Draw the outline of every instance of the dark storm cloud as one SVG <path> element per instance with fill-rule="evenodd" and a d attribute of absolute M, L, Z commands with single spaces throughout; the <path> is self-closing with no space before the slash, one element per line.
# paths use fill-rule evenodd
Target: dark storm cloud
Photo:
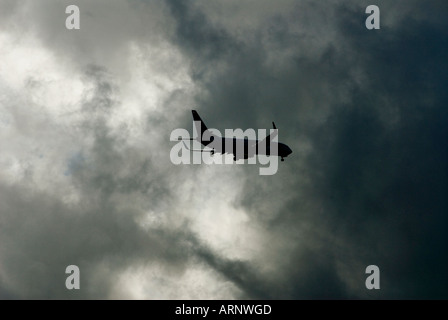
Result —
<path fill-rule="evenodd" d="M 326 28 L 337 29 L 337 19 L 325 22 L 324 27 L 318 27 L 324 18 L 339 9 L 338 5 L 317 5 L 306 2 L 300 6 L 293 2 L 289 3 L 290 14 L 283 16 L 274 12 L 247 30 L 243 37 L 232 36 L 232 23 L 221 25 L 212 22 L 197 6 L 181 4 L 174 2 L 170 5 L 177 22 L 177 41 L 190 56 L 193 62 L 192 75 L 196 82 L 205 88 L 205 94 L 197 97 L 198 104 L 204 108 L 204 113 L 211 109 L 206 118 L 213 123 L 219 123 L 223 128 L 242 127 L 267 127 L 273 120 L 280 119 L 281 115 L 289 115 L 283 119 L 286 125 L 294 127 L 306 127 L 310 121 L 316 122 L 326 115 L 326 109 L 349 90 L 357 79 L 352 79 L 351 57 L 345 54 L 344 44 L 339 42 L 344 38 L 340 33 L 335 33 L 337 38 L 329 38 Z M 309 22 L 304 24 L 303 30 L 297 28 L 303 17 L 303 12 L 307 12 L 306 17 Z M 235 120 L 228 120 L 229 109 L 235 116 Z M 258 8 L 253 8 L 250 15 L 257 17 Z M 233 22 L 230 15 L 229 20 Z"/>
<path fill-rule="evenodd" d="M 298 8 L 291 5 L 291 16 L 278 16 L 274 13 L 246 38 L 259 41 L 244 41 L 231 35 L 232 25 L 218 25 L 195 5 L 171 3 L 172 12 L 178 23 L 177 35 L 179 43 L 194 62 L 192 73 L 196 82 L 204 88 L 205 94 L 196 98 L 200 109 L 209 123 L 219 124 L 220 128 L 254 127 L 275 118 L 280 129 L 280 140 L 289 143 L 296 150 L 300 150 L 300 137 L 311 144 L 311 151 L 302 154 L 295 152 L 268 185 L 249 175 L 239 204 L 250 211 L 252 219 L 262 222 L 268 233 L 280 243 L 294 242 L 279 251 L 283 254 L 275 274 L 279 281 L 268 285 L 262 275 L 252 272 L 257 266 L 226 268 L 225 274 L 245 290 L 249 297 L 317 298 L 377 297 L 386 298 L 447 298 L 448 281 L 444 271 L 448 264 L 446 253 L 448 244 L 447 227 L 447 110 L 447 64 L 444 56 L 447 49 L 447 26 L 440 14 L 446 6 L 440 1 L 425 5 L 415 2 L 384 2 L 378 3 L 384 23 L 381 31 L 368 31 L 364 26 L 366 5 L 340 2 L 307 5 L 308 15 L 319 21 L 317 14 L 321 12 L 334 13 L 326 26 L 334 31 L 337 37 L 324 43 L 309 56 L 304 48 L 311 47 L 312 41 L 302 35 L 314 28 L 312 24 L 300 34 L 294 31 L 292 16 L 299 16 Z M 364 287 L 364 268 L 370 264 L 378 264 L 383 271 L 381 292 L 367 292 Z M 293 53 L 273 64 L 265 63 L 271 50 Z M 211 259 L 218 270 L 222 270 L 224 265 Z M 282 282 L 280 269 L 287 274 Z M 272 205 L 273 200 L 284 201 L 278 205 Z M 305 237 L 295 237 L 299 233 L 306 233 Z M 277 257 L 281 254 L 265 253 Z"/>
<path fill-rule="evenodd" d="M 1 2 L 4 30 L 29 30 L 61 61 L 80 71 L 83 88 L 78 110 L 41 123 L 18 107 L 15 121 L 23 128 L 16 133 L 35 143 L 22 153 L 43 149 L 41 157 L 52 164 L 44 167 L 50 189 L 37 176 L 39 162 L 26 157 L 17 161 L 15 183 L 0 181 L 0 298 L 105 298 L 126 296 L 116 282 L 127 271 L 154 267 L 162 285 L 148 288 L 165 298 L 182 287 L 181 278 L 198 265 L 214 272 L 206 281 L 233 284 L 226 297 L 269 299 L 414 298 L 447 298 L 447 233 L 447 92 L 447 25 L 443 11 L 446 5 L 436 1 L 424 6 L 419 1 L 380 1 L 382 30 L 369 31 L 364 27 L 366 2 L 336 1 L 321 3 L 310 1 L 261 1 L 253 2 L 172 1 L 162 2 L 138 1 L 109 5 L 80 1 L 83 22 L 80 33 L 68 33 L 60 26 L 65 16 L 59 14 L 65 5 L 43 1 L 41 7 L 32 2 L 21 9 L 12 1 Z M 280 164 L 278 174 L 261 178 L 251 165 L 224 176 L 216 176 L 202 166 L 173 166 L 167 161 L 171 145 L 167 143 L 171 130 L 178 127 L 191 128 L 191 109 L 196 107 L 211 128 L 268 128 L 274 120 L 280 131 L 279 139 L 292 147 L 294 153 Z M 157 77 L 162 74 L 178 80 L 174 70 L 185 65 L 194 87 L 193 93 L 181 86 L 167 89 L 168 93 L 156 101 L 144 101 L 142 116 L 143 143 L 131 133 L 136 123 L 116 121 L 129 106 L 123 97 L 130 98 L 149 88 L 132 88 L 132 95 L 122 95 L 126 81 L 143 69 L 146 82 L 155 81 L 157 89 L 167 85 Z M 262 233 L 259 253 L 242 258 L 235 254 L 246 238 L 224 239 L 224 251 L 215 242 L 229 226 L 219 226 L 209 234 L 201 234 L 204 214 L 226 214 L 229 220 L 236 219 L 230 209 L 241 210 L 250 222 L 238 231 Z M 80 266 L 82 291 L 66 291 L 64 269 L 69 263 Z M 364 268 L 373 263 L 381 268 L 381 291 L 366 291 Z M 137 42 L 144 58 L 134 65 L 126 59 L 130 43 Z M 0 103 L 15 107 L 22 102 L 4 89 Z M 35 75 L 27 78 L 27 92 L 45 83 Z M 227 197 L 227 187 L 243 184 L 240 193 Z M 175 298 L 210 298 L 203 290 L 196 296 L 189 293 Z M 68 154 L 60 171 L 58 156 L 64 152 Z M 29 110 L 40 107 L 23 97 Z M 183 60 L 176 62 L 171 52 L 178 50 Z M 68 185 L 58 183 L 58 176 L 65 176 Z M 139 283 L 151 278 L 143 271 Z M 188 291 L 201 291 L 194 285 Z M 151 111 L 145 103 L 156 105 Z M 218 204 L 229 205 L 223 211 Z"/>
<path fill-rule="evenodd" d="M 370 86 L 353 94 L 353 104 L 329 118 L 328 124 L 319 134 L 318 142 L 322 151 L 319 168 L 323 171 L 321 188 L 327 206 L 335 215 L 352 241 L 362 244 L 370 261 L 378 260 L 385 270 L 385 281 L 392 290 L 383 292 L 387 298 L 446 298 L 447 279 L 444 275 L 448 260 L 444 252 L 448 247 L 448 238 L 445 227 L 447 222 L 447 150 L 444 145 L 448 136 L 446 102 L 447 65 L 442 56 L 447 49 L 446 27 L 431 23 L 431 15 L 424 20 L 417 21 L 409 16 L 407 23 L 392 30 L 385 30 L 385 36 L 376 35 L 366 40 L 356 35 L 348 38 L 352 46 L 358 48 L 358 56 L 369 79 Z M 392 107 L 394 111 L 391 117 L 396 119 L 392 126 L 385 125 L 382 119 Z M 347 18 L 342 24 L 343 30 L 353 30 L 356 22 Z"/>

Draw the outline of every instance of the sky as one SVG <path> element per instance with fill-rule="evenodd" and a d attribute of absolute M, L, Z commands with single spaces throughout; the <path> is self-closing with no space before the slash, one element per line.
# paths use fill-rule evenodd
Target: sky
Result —
<path fill-rule="evenodd" d="M 68 1 L 44 0 L 0 0 L 0 299 L 448 299 L 448 111 L 448 60 L 448 4 L 441 0 L 420 1 L 290 0 L 165 1 L 123 0 Z M 239 128 L 270 129 L 272 120 L 278 127 L 278 140 L 287 144 L 294 152 L 279 164 L 276 175 L 259 176 L 259 165 L 174 165 L 170 160 L 170 133 L 179 127 L 192 131 L 191 109 L 197 110 L 208 126 L 220 130 Z M 80 30 L 66 30 L 66 7 L 72 3 L 80 8 Z M 365 8 L 372 3 L 380 8 L 380 30 L 367 30 Z M 368 265 L 380 267 L 380 290 L 368 290 L 365 285 Z M 68 265 L 79 266 L 80 290 L 68 290 L 65 285 Z"/>

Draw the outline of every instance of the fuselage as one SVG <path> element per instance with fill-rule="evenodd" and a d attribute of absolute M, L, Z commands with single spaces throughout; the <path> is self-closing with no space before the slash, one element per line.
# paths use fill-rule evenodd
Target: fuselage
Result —
<path fill-rule="evenodd" d="M 286 144 L 282 143 L 263 140 L 240 139 L 236 138 L 221 137 L 214 135 L 212 135 L 209 141 L 199 141 L 205 146 L 212 149 L 212 153 L 217 153 L 226 154 L 224 153 L 234 154 L 235 160 L 242 159 L 247 159 L 257 155 L 266 155 L 279 156 L 282 158 L 286 157 L 293 152 Z"/>
<path fill-rule="evenodd" d="M 226 153 L 234 155 L 234 160 L 242 159 L 246 159 L 256 156 L 254 155 L 280 156 L 282 161 L 293 151 L 288 146 L 282 143 L 272 141 L 277 135 L 277 129 L 273 121 L 274 132 L 264 139 L 262 140 L 249 139 L 245 134 L 241 129 L 233 130 L 234 137 L 223 137 L 216 133 L 211 129 L 209 130 L 200 117 L 196 110 L 192 110 L 194 125 L 197 135 L 196 141 L 209 148 L 212 154 L 217 153 L 225 154 Z"/>

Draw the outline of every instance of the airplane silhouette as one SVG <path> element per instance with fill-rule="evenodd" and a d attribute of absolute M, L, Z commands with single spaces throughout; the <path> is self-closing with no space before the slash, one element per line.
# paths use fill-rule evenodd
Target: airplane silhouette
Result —
<path fill-rule="evenodd" d="M 189 149 L 193 151 L 207 152 L 224 154 L 227 153 L 231 153 L 234 155 L 233 160 L 236 161 L 240 159 L 247 159 L 256 155 L 280 156 L 282 162 L 292 151 L 286 144 L 272 141 L 277 135 L 277 129 L 273 121 L 274 132 L 262 140 L 239 139 L 236 137 L 223 137 L 213 133 L 207 127 L 200 117 L 196 110 L 192 110 L 193 118 L 198 136 L 197 138 L 191 138 L 187 140 L 195 140 L 199 142 L 204 146 L 210 148 L 210 150 L 200 149 Z"/>

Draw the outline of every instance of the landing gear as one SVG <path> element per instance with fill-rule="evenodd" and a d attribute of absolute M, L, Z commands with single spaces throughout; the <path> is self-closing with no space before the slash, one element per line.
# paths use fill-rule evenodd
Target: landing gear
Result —
<path fill-rule="evenodd" d="M 211 156 L 213 156 L 215 152 L 214 149 L 211 151 Z"/>
<path fill-rule="evenodd" d="M 281 159 L 282 163 L 284 160 L 284 158 L 282 156 Z"/>

